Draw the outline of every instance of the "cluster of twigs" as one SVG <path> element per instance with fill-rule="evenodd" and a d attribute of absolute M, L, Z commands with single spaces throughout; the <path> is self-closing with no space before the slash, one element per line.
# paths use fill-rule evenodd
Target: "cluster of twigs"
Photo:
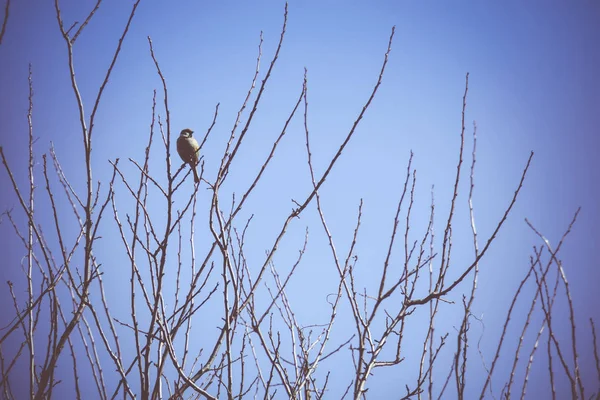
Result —
<path fill-rule="evenodd" d="M 468 205 L 474 256 L 466 265 L 453 259 L 452 234 L 466 152 L 465 123 L 468 76 L 465 84 L 459 154 L 450 206 L 439 246 L 434 239 L 435 204 L 432 197 L 426 231 L 418 240 L 412 240 L 411 224 L 417 178 L 410 156 L 387 247 L 376 290 L 368 291 L 356 276 L 357 255 L 363 203 L 359 203 L 354 232 L 347 254 L 340 254 L 323 209 L 320 191 L 370 106 L 382 82 L 395 34 L 392 30 L 377 81 L 352 126 L 321 174 L 314 168 L 309 130 L 308 81 L 306 71 L 299 94 L 261 166 L 238 198 L 231 198 L 221 190 L 234 168 L 282 48 L 287 26 L 287 5 L 278 45 L 263 77 L 259 80 L 263 41 L 261 33 L 255 74 L 234 122 L 214 178 L 205 177 L 204 161 L 200 162 L 201 182 L 191 194 L 181 194 L 190 169 L 172 166 L 171 142 L 174 134 L 170 117 L 168 86 L 150 37 L 150 54 L 162 84 L 163 106 L 158 106 L 155 90 L 147 145 L 143 161 L 129 160 L 139 173 L 130 177 L 117 160 L 111 161 L 112 177 L 105 192 L 92 180 L 92 142 L 95 116 L 140 0 L 134 4 L 89 114 L 79 93 L 73 58 L 74 44 L 102 2 L 98 1 L 83 23 L 66 28 L 55 0 L 56 18 L 67 48 L 71 84 L 76 98 L 85 157 L 85 193 L 79 193 L 71 184 L 52 148 L 49 156 L 66 201 L 71 205 L 78 232 L 73 238 L 66 234 L 45 154 L 42 167 L 45 189 L 53 215 L 52 234 L 59 243 L 58 257 L 37 219 L 34 175 L 33 90 L 31 67 L 29 77 L 29 193 L 20 188 L 0 146 L 0 155 L 28 224 L 23 233 L 12 212 L 5 212 L 26 251 L 27 299 L 23 308 L 9 281 L 15 316 L 0 332 L 0 387 L 5 398 L 14 398 L 18 361 L 27 359 L 28 394 L 35 399 L 49 398 L 65 377 L 56 371 L 66 346 L 71 362 L 75 398 L 84 398 L 81 381 L 91 375 L 98 398 L 235 398 L 250 397 L 306 399 L 338 397 L 367 398 L 370 378 L 377 370 L 402 364 L 406 346 L 420 346 L 416 380 L 407 383 L 402 398 L 443 398 L 454 386 L 457 398 L 466 398 L 469 332 L 480 264 L 509 215 L 519 195 L 533 157 L 531 152 L 513 195 L 491 234 L 482 242 L 477 234 L 473 203 L 476 145 L 474 126 Z M 554 382 L 561 370 L 570 382 L 572 398 L 587 399 L 578 360 L 574 311 L 566 273 L 557 255 L 578 214 L 555 249 L 529 222 L 544 244 L 534 248 L 529 270 L 514 295 L 496 351 L 479 396 L 494 395 L 491 381 L 507 336 L 507 327 L 526 282 L 534 279 L 537 290 L 523 326 L 510 375 L 500 394 L 505 398 L 515 397 L 515 370 L 523 350 L 523 340 L 539 301 L 544 316 L 520 386 L 524 398 L 535 351 L 545 329 L 552 395 L 557 398 Z M 268 250 L 259 265 L 248 261 L 245 240 L 252 218 L 240 222 L 241 212 L 250 196 L 256 193 L 295 115 L 303 111 L 307 164 L 313 186 L 291 211 L 267 246 Z M 309 234 L 286 274 L 275 267 L 274 257 L 287 233 L 310 204 L 315 206 L 338 278 L 328 299 L 329 318 L 319 325 L 304 326 L 297 320 L 286 290 L 305 254 Z M 124 319 L 105 294 L 102 254 L 94 252 L 100 231 L 108 229 L 107 212 L 112 213 L 128 263 L 119 272 L 129 277 L 129 292 L 118 301 L 129 309 Z M 441 303 L 465 281 L 471 281 L 470 292 L 462 298 L 462 319 L 455 335 L 435 329 Z M 567 292 L 572 332 L 569 351 L 554 336 L 553 309 L 561 283 Z M 331 386 L 323 360 L 348 351 L 355 371 L 339 394 Z M 406 339 L 413 326 L 408 317 L 417 310 L 426 309 L 428 326 L 423 337 Z M 207 186 L 211 198 L 206 226 L 197 226 L 198 189 Z M 349 311 L 353 332 L 331 344 L 342 305 Z M 150 157 L 158 131 L 166 164 L 162 172 L 150 171 Z M 440 365 L 438 357 L 456 339 L 451 366 Z M 221 309 L 210 321 L 218 325 L 216 334 L 210 333 L 203 311 Z M 444 382 L 434 387 L 434 366 L 449 369 Z M 200 144 L 200 152 L 209 139 L 220 109 L 217 103 L 213 119 Z M 197 247 L 196 229 L 206 229 L 212 239 Z M 594 322 L 590 320 L 599 379 L 600 371 Z M 132 200 L 134 212 L 123 215 L 121 201 Z M 5 344 L 19 336 L 19 348 L 8 352 Z M 398 247 L 404 253 L 400 265 L 391 258 Z M 8 0 L 0 40 L 4 37 L 9 5 Z"/>

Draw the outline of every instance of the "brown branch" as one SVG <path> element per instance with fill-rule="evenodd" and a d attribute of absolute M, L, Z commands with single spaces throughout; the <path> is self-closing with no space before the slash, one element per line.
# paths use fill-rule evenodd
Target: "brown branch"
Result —
<path fill-rule="evenodd" d="M 595 364 L 597 375 L 599 387 L 599 391 L 600 389 L 600 358 L 597 343 L 597 336 L 594 322 L 592 318 L 590 318 L 591 331 L 592 335 L 592 341 L 594 354 Z"/>
<path fill-rule="evenodd" d="M 9 15 L 10 4 L 10 0 L 6 0 L 6 3 L 4 16 L 2 26 L 0 32 L 0 45 L 2 42 L 2 40 L 5 34 L 6 29 Z"/>

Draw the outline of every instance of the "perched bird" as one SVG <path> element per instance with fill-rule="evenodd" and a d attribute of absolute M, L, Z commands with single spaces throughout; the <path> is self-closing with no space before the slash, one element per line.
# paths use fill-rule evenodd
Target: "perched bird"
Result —
<path fill-rule="evenodd" d="M 184 162 L 189 164 L 192 169 L 194 177 L 194 180 L 197 184 L 199 181 L 199 177 L 196 168 L 199 158 L 199 145 L 195 138 L 193 138 L 193 131 L 187 128 L 182 130 L 179 137 L 177 141 L 177 151 L 181 158 Z"/>

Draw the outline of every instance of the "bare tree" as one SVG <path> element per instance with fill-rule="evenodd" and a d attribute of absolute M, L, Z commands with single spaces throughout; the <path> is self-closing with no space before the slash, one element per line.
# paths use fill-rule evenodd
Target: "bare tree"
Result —
<path fill-rule="evenodd" d="M 553 398 L 557 398 L 554 384 L 559 374 L 567 376 L 574 400 L 591 398 L 581 375 L 578 352 L 585 344 L 577 343 L 575 311 L 565 270 L 558 254 L 577 217 L 578 211 L 556 248 L 527 220 L 543 245 L 534 247 L 527 271 L 509 306 L 503 331 L 484 381 L 467 384 L 468 369 L 473 363 L 471 324 L 480 267 L 517 201 L 533 159 L 533 151 L 523 163 L 522 174 L 490 236 L 482 238 L 477 233 L 474 203 L 476 152 L 476 125 L 470 142 L 467 132 L 466 110 L 469 82 L 466 74 L 456 171 L 447 214 L 437 239 L 435 222 L 436 206 L 432 190 L 428 219 L 416 221 L 413 212 L 417 194 L 417 172 L 410 154 L 395 214 L 390 218 L 383 264 L 372 272 L 377 284 L 372 288 L 361 281 L 357 247 L 363 215 L 363 201 L 358 202 L 354 226 L 346 253 L 332 232 L 322 198 L 327 179 L 355 135 L 383 81 L 396 30 L 392 28 L 376 80 L 361 109 L 322 172 L 316 169 L 311 149 L 308 70 L 304 75 L 286 115 L 280 116 L 281 129 L 265 152 L 266 156 L 247 186 L 224 189 L 240 165 L 238 161 L 284 44 L 288 14 L 286 5 L 279 41 L 264 73 L 260 73 L 263 62 L 263 39 L 260 35 L 255 71 L 211 177 L 205 171 L 205 159 L 199 160 L 200 180 L 188 194 L 190 169 L 171 156 L 172 142 L 177 132 L 171 123 L 168 78 L 160 68 L 160 51 L 148 36 L 149 53 L 162 87 L 154 92 L 143 160 L 127 159 L 135 174 L 118 159 L 109 161 L 113 173 L 108 183 L 94 182 L 92 165 L 95 118 L 140 1 L 135 1 L 92 105 L 84 104 L 73 59 L 77 40 L 102 4 L 98 1 L 82 23 L 66 23 L 55 0 L 56 19 L 67 50 L 66 63 L 76 104 L 83 147 L 85 179 L 84 191 L 74 189 L 53 148 L 42 156 L 43 185 L 35 182 L 33 71 L 29 68 L 28 151 L 28 188 L 20 186 L 1 146 L 0 155 L 26 225 L 25 231 L 12 209 L 4 213 L 25 248 L 24 279 L 27 289 L 25 302 L 7 285 L 13 299 L 14 317 L 0 332 L 0 387 L 5 398 L 14 398 L 19 363 L 27 363 L 29 397 L 39 399 L 51 397 L 64 378 L 56 367 L 68 363 L 72 372 L 73 398 L 84 398 L 81 380 L 92 381 L 97 398 L 286 398 L 368 398 L 369 385 L 377 371 L 394 369 L 409 362 L 405 359 L 406 347 L 418 348 L 420 356 L 410 366 L 417 378 L 407 381 L 399 398 L 469 398 L 474 386 L 481 396 L 515 397 L 520 379 L 521 399 L 525 397 L 529 374 L 540 340 L 545 340 Z M 258 262 L 246 243 L 255 221 L 246 215 L 250 196 L 268 196 L 265 177 L 294 118 L 302 118 L 310 189 L 296 200 L 288 215 L 278 222 L 275 236 L 263 238 L 265 253 Z M 309 229 L 296 223 L 311 207 L 316 213 L 331 257 L 326 262 L 337 272 L 326 305 L 328 318 L 307 325 L 300 321 L 288 290 L 308 249 Z M 118 301 L 126 305 L 127 313 L 119 312 L 106 294 L 102 251 L 97 250 L 100 236 L 111 229 L 117 233 L 128 264 L 118 272 L 128 278 L 128 291 Z M 534 281 L 535 288 L 512 361 L 512 368 L 501 389 L 492 386 L 502 352 L 512 314 L 529 281 Z M 471 260 L 456 260 L 453 239 L 457 208 L 466 206 L 473 245 Z M 572 340 L 565 346 L 554 333 L 553 308 L 562 284 L 568 305 Z M 324 361 L 338 357 L 351 359 L 353 367 L 342 389 L 330 385 L 331 367 Z M 462 311 L 456 333 L 437 326 L 441 308 L 445 303 Z M 533 334 L 535 342 L 523 364 L 524 340 L 535 312 L 541 312 L 543 322 Z M 303 241 L 295 255 L 280 250 L 292 230 L 301 231 Z M 52 212 L 52 226 L 43 226 L 36 211 L 43 200 Z M 219 103 L 200 143 L 200 155 L 209 139 L 219 116 Z M 352 332 L 334 333 L 342 313 L 351 321 Z M 600 383 L 600 367 L 594 322 L 590 320 L 596 366 Z M 469 192 L 465 197 L 458 194 L 468 162 Z M 150 159 L 160 153 L 165 168 L 150 170 Z M 201 209 L 199 194 L 210 193 L 209 209 Z M 59 201 L 69 203 L 73 215 L 60 215 Z M 417 326 L 412 314 L 426 313 L 426 326 Z M 4 38 L 10 4 L 7 0 L 0 41 Z M 68 235 L 64 225 L 74 223 L 78 228 L 76 235 Z M 448 365 L 440 361 L 443 350 L 453 354 Z M 516 376 L 516 365 L 526 365 L 524 375 Z M 198 231 L 210 240 L 198 244 Z M 20 343 L 18 348 L 8 348 L 9 339 Z M 455 304 L 450 296 L 459 296 L 462 304 Z"/>

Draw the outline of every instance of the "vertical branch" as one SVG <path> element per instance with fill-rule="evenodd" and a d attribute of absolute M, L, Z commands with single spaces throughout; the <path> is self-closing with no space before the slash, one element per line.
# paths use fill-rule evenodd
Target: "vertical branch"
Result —
<path fill-rule="evenodd" d="M 592 335 L 593 352 L 594 352 L 595 365 L 597 374 L 599 390 L 597 393 L 600 395 L 600 359 L 597 342 L 597 336 L 594 322 L 592 318 L 590 318 L 591 331 Z"/>
<path fill-rule="evenodd" d="M 450 252 L 447 248 L 451 239 L 452 220 L 453 220 L 460 179 L 462 163 L 463 162 L 464 144 L 465 123 L 466 103 L 468 91 L 468 83 L 469 73 L 467 73 L 465 79 L 465 87 L 462 104 L 461 129 L 460 140 L 459 159 L 458 161 L 454 186 L 454 190 L 448 217 L 444 233 L 442 244 L 440 271 L 436 285 L 436 290 L 440 290 L 443 286 L 443 282 L 449 263 Z"/>
<path fill-rule="evenodd" d="M 31 217 L 28 222 L 27 249 L 27 279 L 28 301 L 28 332 L 26 336 L 28 345 L 29 355 L 29 374 L 30 396 L 33 397 L 35 385 L 35 349 L 34 344 L 33 297 L 33 279 L 32 275 L 33 271 L 33 229 L 32 227 L 34 215 L 34 177 L 33 126 L 32 120 L 33 104 L 33 94 L 32 67 L 29 63 L 28 79 L 29 93 L 28 100 L 29 104 L 27 116 L 28 126 L 29 150 L 29 162 L 28 175 L 30 187 L 29 188 L 29 213 Z"/>
<path fill-rule="evenodd" d="M 157 70 L 157 72 L 161 80 L 164 94 L 163 98 L 165 110 L 166 117 L 167 131 L 165 143 L 166 151 L 166 167 L 167 175 L 169 182 L 169 188 L 168 193 L 171 193 L 172 182 L 171 181 L 171 172 L 170 151 L 171 147 L 170 142 L 171 138 L 170 125 L 170 109 L 168 103 L 168 92 L 166 82 L 154 53 L 153 44 L 149 35 L 147 38 L 149 45 L 151 56 Z"/>
<path fill-rule="evenodd" d="M 137 269 L 135 260 L 136 256 L 136 249 L 139 219 L 141 205 L 139 201 L 144 187 L 147 181 L 147 177 L 149 160 L 150 150 L 154 133 L 156 109 L 156 90 L 154 90 L 152 101 L 152 114 L 150 128 L 150 133 L 147 146 L 145 151 L 144 166 L 140 178 L 137 194 L 136 209 L 136 214 L 133 227 L 133 236 L 131 246 L 131 253 L 130 298 L 130 306 L 132 321 L 133 323 L 136 352 L 138 359 L 138 371 L 140 382 L 140 387 L 147 392 L 148 388 L 148 381 L 149 377 L 144 373 L 141 362 L 142 358 L 141 356 L 140 333 L 136 311 L 135 298 L 136 294 L 135 287 L 135 281 Z"/>
<path fill-rule="evenodd" d="M 433 266 L 434 244 L 435 232 L 433 223 L 435 216 L 435 205 L 434 188 L 432 185 L 431 192 L 430 219 L 430 233 L 429 254 L 430 260 L 428 264 L 429 280 L 429 292 L 434 291 L 433 282 Z M 423 352 L 425 352 L 427 347 L 427 338 L 429 341 L 429 364 L 432 365 L 433 361 L 433 352 L 430 350 L 433 349 L 433 345 L 435 329 L 435 316 L 436 316 L 439 304 L 439 300 L 429 303 L 429 323 L 428 336 L 424 342 L 424 348 Z M 431 400 L 433 395 L 433 374 L 429 374 L 428 381 L 428 398 Z"/>
<path fill-rule="evenodd" d="M 555 258 L 559 269 L 560 275 L 565 287 L 566 295 L 569 308 L 569 314 L 571 333 L 571 340 L 575 379 L 577 382 L 582 400 L 586 398 L 584 390 L 584 386 L 581 377 L 576 338 L 576 332 L 575 315 L 572 298 L 568 280 L 567 279 L 561 261 Z M 551 253 L 554 258 L 556 253 Z M 579 212 L 579 208 L 577 212 Z"/>
<path fill-rule="evenodd" d="M 384 291 L 385 283 L 395 240 L 397 235 L 397 230 L 399 222 L 399 218 L 410 178 L 412 161 L 413 157 L 413 152 L 411 151 L 407 167 L 406 177 L 401 195 L 397 207 L 395 217 L 394 216 L 392 231 L 384 264 L 378 291 L 378 298 L 382 298 Z M 409 219 L 410 213 L 407 213 L 407 219 L 405 239 L 405 255 L 404 272 L 406 279 L 409 274 L 408 269 L 408 259 L 407 240 L 409 225 Z M 377 308 L 374 308 L 369 322 L 371 322 L 374 317 Z M 407 278 L 404 283 L 408 284 L 408 280 Z M 414 188 L 414 178 L 413 180 L 413 190 Z M 405 294 L 407 291 L 405 285 Z"/>
<path fill-rule="evenodd" d="M 458 394 L 459 398 L 464 396 L 466 373 L 469 321 L 472 305 L 474 301 L 479 271 L 479 263 L 477 262 L 475 266 L 470 296 L 467 302 L 463 299 L 464 315 L 457 337 L 457 351 L 455 355 L 455 372 L 457 383 Z M 480 252 L 479 251 L 473 204 L 474 178 L 476 159 L 476 149 L 477 137 L 476 125 L 474 121 L 473 126 L 473 141 L 472 160 L 470 172 L 470 188 L 468 196 L 468 205 L 469 209 L 471 232 L 472 230 L 474 256 L 476 260 Z M 463 125 L 464 123 L 464 108 L 463 110 Z"/>

